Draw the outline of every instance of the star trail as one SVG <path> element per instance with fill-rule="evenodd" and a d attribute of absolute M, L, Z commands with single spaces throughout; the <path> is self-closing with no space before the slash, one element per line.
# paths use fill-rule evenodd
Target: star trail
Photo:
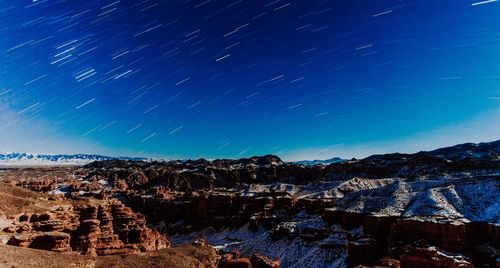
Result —
<path fill-rule="evenodd" d="M 255 1 L 239 0 L 161 1 L 157 0 L 81 1 L 58 0 L 4 1 L 0 2 L 0 150 L 40 152 L 86 152 L 119 155 L 194 158 L 238 157 L 272 153 L 291 158 L 301 157 L 316 158 L 339 155 L 358 155 L 353 146 L 391 142 L 398 145 L 404 139 L 442 132 L 465 141 L 480 141 L 500 132 L 486 129 L 498 118 L 500 89 L 500 4 L 496 1 L 360 1 Z M 401 143 L 401 150 L 412 150 L 408 145 Z"/>

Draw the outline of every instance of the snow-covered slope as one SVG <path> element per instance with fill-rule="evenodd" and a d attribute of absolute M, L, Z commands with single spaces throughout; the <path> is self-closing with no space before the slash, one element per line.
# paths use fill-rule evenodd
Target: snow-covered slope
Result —
<path fill-rule="evenodd" d="M 490 176 L 481 177 L 470 175 L 442 177 L 422 177 L 417 179 L 391 178 L 378 179 L 356 178 L 343 181 L 314 182 L 306 185 L 295 185 L 282 183 L 270 184 L 251 184 L 241 191 L 242 195 L 256 196 L 264 192 L 286 192 L 299 198 L 336 200 L 336 208 L 340 210 L 384 216 L 431 218 L 439 216 L 452 220 L 475 221 L 482 221 L 500 224 L 500 181 L 498 181 L 497 173 L 491 173 Z"/>
<path fill-rule="evenodd" d="M 310 267 L 311 268 L 338 268 L 347 267 L 347 253 L 348 235 L 352 236 L 356 236 L 357 229 L 348 234 L 337 225 L 330 226 L 322 220 L 320 216 L 316 215 L 308 215 L 304 213 L 298 213 L 291 221 L 283 222 L 273 229 L 269 230 L 262 227 L 255 231 L 249 230 L 248 224 L 237 229 L 227 229 L 217 231 L 210 227 L 200 232 L 196 232 L 186 235 L 174 235 L 169 237 L 172 244 L 180 244 L 189 243 L 195 239 L 199 238 L 203 238 L 210 244 L 223 251 L 228 252 L 233 250 L 237 250 L 247 257 L 257 253 L 263 254 L 273 259 L 277 259 L 281 260 L 281 267 L 294 268 Z M 315 230 L 328 230 L 328 235 L 313 242 L 307 242 L 299 236 L 314 233 Z M 276 238 L 273 234 L 277 229 L 286 230 L 290 237 L 280 237 Z"/>
<path fill-rule="evenodd" d="M 115 157 L 104 156 L 100 155 L 80 154 L 43 154 L 21 153 L 13 152 L 11 153 L 0 153 L 0 166 L 33 166 L 56 165 L 84 165 L 90 163 L 94 161 L 99 161 L 116 159 L 127 160 L 148 160 L 144 158 Z"/>

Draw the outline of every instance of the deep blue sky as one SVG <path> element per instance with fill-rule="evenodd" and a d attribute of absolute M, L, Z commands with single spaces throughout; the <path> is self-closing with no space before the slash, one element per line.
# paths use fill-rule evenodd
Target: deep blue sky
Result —
<path fill-rule="evenodd" d="M 81 152 L 190 158 L 240 157 L 259 154 L 276 153 L 288 158 L 323 158 L 336 155 L 355 156 L 391 149 L 409 151 L 419 149 L 408 140 L 423 139 L 421 147 L 445 145 L 453 141 L 477 141 L 500 136 L 500 129 L 485 129 L 494 125 L 499 107 L 500 83 L 500 2 L 458 1 L 361 1 L 287 1 L 211 0 L 187 1 L 129 0 L 85 1 L 44 0 L 22 1 L 0 0 L 0 128 L 1 150 L 43 152 Z"/>

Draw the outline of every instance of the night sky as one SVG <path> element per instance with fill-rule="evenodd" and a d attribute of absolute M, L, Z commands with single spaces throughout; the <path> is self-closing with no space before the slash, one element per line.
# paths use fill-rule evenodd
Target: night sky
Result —
<path fill-rule="evenodd" d="M 240 157 L 273 153 L 288 159 L 361 156 L 376 152 L 411 151 L 470 141 L 479 142 L 500 137 L 500 2 L 455 0 L 401 1 L 336 0 L 332 1 L 265 1 L 235 0 L 164 1 L 154 0 L 134 1 L 32 0 L 0 0 L 0 151 L 16 151 L 66 153 L 96 153 L 114 155 L 189 158 Z"/>

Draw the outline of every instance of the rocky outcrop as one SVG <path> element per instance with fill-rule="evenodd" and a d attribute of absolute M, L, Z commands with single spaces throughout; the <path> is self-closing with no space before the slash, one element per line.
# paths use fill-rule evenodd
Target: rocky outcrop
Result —
<path fill-rule="evenodd" d="M 463 222 L 440 218 L 436 218 L 432 221 L 413 218 L 405 219 L 360 214 L 332 209 L 326 209 L 323 215 L 323 219 L 330 224 L 339 224 L 346 229 L 350 229 L 362 227 L 366 238 L 349 242 L 349 258 L 351 264 L 372 265 L 376 259 L 385 256 L 391 256 L 398 259 L 405 255 L 404 259 L 408 261 L 421 255 L 432 256 L 440 249 L 444 251 L 464 254 L 477 260 L 477 263 L 492 263 L 497 253 L 495 247 L 499 247 L 498 233 L 500 229 L 499 225 L 477 222 Z M 432 245 L 433 250 L 426 250 L 430 247 L 407 247 L 419 241 L 423 244 Z M 442 262 L 451 261 L 446 258 Z"/>
<path fill-rule="evenodd" d="M 250 260 L 251 263 L 253 268 L 280 268 L 280 261 L 278 260 L 272 260 L 269 258 L 260 254 L 257 254 L 257 253 L 253 255 L 252 256 Z"/>
<path fill-rule="evenodd" d="M 70 242 L 71 237 L 70 234 L 61 232 L 49 232 L 45 233 L 28 234 L 14 235 L 8 240 L 7 245 L 15 246 L 19 247 L 39 249 L 47 250 L 59 252 L 64 252 L 71 251 Z"/>
<path fill-rule="evenodd" d="M 222 255 L 222 256 L 219 262 L 218 268 L 252 268 L 252 265 L 249 259 L 244 257 L 240 257 L 240 253 L 236 251 L 234 252 L 229 253 Z"/>
<path fill-rule="evenodd" d="M 47 192 L 55 189 L 56 187 L 56 180 L 54 179 L 45 178 L 43 179 L 36 179 L 24 181 L 17 183 L 18 185 L 31 190 L 36 191 L 40 191 Z"/>
<path fill-rule="evenodd" d="M 238 227 L 250 222 L 251 226 L 257 227 L 259 225 L 267 227 L 272 227 L 289 217 L 293 210 L 296 200 L 292 197 L 286 194 L 280 193 L 275 193 L 252 197 L 231 193 L 221 193 L 200 191 L 184 195 L 172 193 L 169 197 L 165 198 L 163 196 L 153 195 L 146 196 L 142 195 L 135 195 L 130 197 L 130 201 L 127 205 L 147 216 L 147 220 L 152 223 L 159 222 L 165 222 L 167 225 L 168 232 L 172 232 L 191 231 L 179 229 L 176 223 L 182 220 L 185 227 L 189 226 L 196 230 L 211 227 L 218 229 L 225 226 L 230 227 Z"/>
<path fill-rule="evenodd" d="M 70 242 L 70 238 L 71 238 L 70 234 L 61 232 L 50 232 L 38 234 L 32 237 L 32 240 L 28 247 L 31 248 L 60 252 L 64 252 L 71 251 Z"/>
<path fill-rule="evenodd" d="M 500 226 L 492 224 L 473 222 L 456 222 L 448 220 L 427 221 L 410 219 L 397 219 L 391 226 L 391 232 L 389 240 L 393 248 L 401 244 L 407 244 L 422 239 L 433 245 L 450 252 L 459 252 L 466 253 L 471 256 L 475 246 L 485 243 L 490 243 L 498 247 L 500 242 L 498 234 L 500 231 Z"/>
<path fill-rule="evenodd" d="M 257 253 L 253 254 L 251 258 L 242 257 L 239 251 L 235 250 L 228 253 L 222 253 L 222 254 L 217 266 L 219 268 L 280 268 L 280 260 L 273 260 L 263 255 Z"/>
<path fill-rule="evenodd" d="M 23 214 L 18 217 L 17 234 L 13 235 L 7 243 L 10 245 L 55 251 L 75 251 L 85 255 L 107 255 L 129 253 L 135 253 L 160 249 L 168 247 L 169 243 L 167 239 L 156 231 L 147 227 L 143 216 L 134 212 L 117 200 L 111 200 L 106 202 L 79 204 L 73 206 L 57 207 L 50 211 L 45 213 Z"/>
<path fill-rule="evenodd" d="M 460 255 L 453 255 L 439 250 L 435 247 L 426 245 L 419 243 L 414 244 L 416 245 L 410 245 L 405 248 L 404 254 L 400 256 L 401 267 L 417 268 L 418 267 L 441 268 L 472 268 L 474 267 L 469 260 Z"/>
<path fill-rule="evenodd" d="M 169 244 L 165 237 L 145 226 L 146 222 L 142 215 L 134 213 L 131 209 L 116 201 L 112 201 L 105 205 L 90 205 L 76 206 L 75 209 L 80 216 L 80 226 L 74 231 L 73 235 L 72 246 L 75 250 L 87 255 L 108 255 L 112 254 L 148 251 L 168 247 Z"/>

